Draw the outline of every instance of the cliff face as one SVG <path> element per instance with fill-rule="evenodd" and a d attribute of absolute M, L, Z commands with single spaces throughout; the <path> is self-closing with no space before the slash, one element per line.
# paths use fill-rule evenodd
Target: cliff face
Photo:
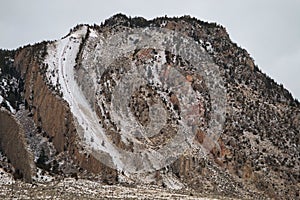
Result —
<path fill-rule="evenodd" d="M 18 51 L 15 60 L 15 65 L 25 82 L 24 91 L 24 100 L 33 119 L 37 129 L 43 132 L 43 135 L 46 135 L 47 139 L 54 145 L 57 155 L 62 154 L 67 152 L 68 157 L 73 161 L 77 168 L 71 170 L 71 174 L 78 173 L 81 167 L 93 173 L 99 174 L 105 180 L 114 183 L 116 178 L 116 174 L 115 170 L 109 168 L 104 165 L 98 160 L 93 157 L 88 156 L 81 151 L 82 147 L 78 143 L 78 138 L 75 126 L 73 120 L 73 116 L 69 108 L 68 104 L 47 85 L 45 78 L 45 74 L 43 74 L 44 65 L 38 60 L 41 58 L 34 58 L 35 54 L 32 54 L 30 47 Z M 63 173 L 69 173 L 61 169 Z"/>
<path fill-rule="evenodd" d="M 24 178 L 26 181 L 31 182 L 32 178 L 35 174 L 35 166 L 32 154 L 29 149 L 25 139 L 25 135 L 24 130 L 20 123 L 7 111 L 0 109 L 0 147 L 3 152 L 9 159 L 12 164 L 15 168 L 14 176 L 17 178 Z"/>
<path fill-rule="evenodd" d="M 8 95 L 7 89 L 1 88 L 1 95 L 8 101 L 1 106 L 10 109 L 9 103 L 18 116 L 22 116 L 20 121 L 28 144 L 36 158 L 34 160 L 38 167 L 54 175 L 65 174 L 91 177 L 89 173 L 99 174 L 101 180 L 107 183 L 145 184 L 150 183 L 172 188 L 189 188 L 201 194 L 216 194 L 229 197 L 258 198 L 298 198 L 300 186 L 299 161 L 300 104 L 288 91 L 261 72 L 247 52 L 231 42 L 225 28 L 215 24 L 206 23 L 187 16 L 179 18 L 159 18 L 148 21 L 142 18 L 128 18 L 122 15 L 115 15 L 100 26 L 79 25 L 61 40 L 43 43 L 18 49 L 14 55 L 8 55 L 14 59 L 4 65 L 15 71 L 8 77 L 8 72 L 2 73 L 6 79 L 15 79 L 14 84 L 22 85 L 13 97 Z M 221 136 L 210 142 L 210 136 L 207 132 L 210 120 L 213 116 L 212 98 L 207 81 L 202 75 L 195 72 L 193 64 L 181 56 L 173 54 L 165 49 L 141 46 L 107 64 L 107 55 L 112 57 L 116 54 L 105 50 L 105 40 L 111 36 L 149 27 L 174 31 L 192 39 L 212 62 L 217 66 L 225 86 L 226 116 Z M 180 97 L 190 90 L 180 90 L 181 94 L 164 86 L 161 77 L 168 77 L 172 73 L 182 82 L 191 87 L 197 100 L 197 106 L 190 110 L 199 120 L 199 126 L 195 126 L 195 136 L 189 145 L 200 144 L 209 151 L 205 156 L 197 147 L 186 151 L 175 160 L 162 168 L 140 174 L 131 173 L 134 167 L 138 168 L 149 162 L 150 168 L 156 164 L 149 158 L 145 160 L 133 159 L 130 153 L 147 149 L 155 150 L 165 147 L 183 126 L 182 120 L 186 101 Z M 27 180 L 31 180 L 32 170 L 22 166 L 14 159 L 15 152 L 6 145 L 6 138 L 0 147 L 16 168 L 21 170 Z M 14 125 L 13 117 L 2 113 L 0 130 L 2 135 L 6 137 L 7 130 Z M 150 80 L 147 85 L 139 79 L 130 80 L 136 72 L 151 73 Z M 24 156 L 22 162 L 32 167 L 32 158 Z M 129 99 L 126 97 L 130 83 L 134 85 Z M 141 135 L 145 129 L 148 135 Z M 135 163 L 127 163 L 131 158 Z M 129 153 L 120 154 L 120 150 Z M 161 66 L 162 72 L 156 69 Z"/>

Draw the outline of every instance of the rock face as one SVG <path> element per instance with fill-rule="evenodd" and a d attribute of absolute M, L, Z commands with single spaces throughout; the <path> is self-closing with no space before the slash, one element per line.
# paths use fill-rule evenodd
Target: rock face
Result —
<path fill-rule="evenodd" d="M 0 142 L 1 150 L 8 156 L 11 163 L 17 169 L 14 173 L 14 177 L 19 178 L 24 178 L 26 181 L 31 182 L 32 178 L 35 174 L 35 166 L 32 154 L 29 150 L 26 142 L 23 128 L 20 124 L 10 113 L 5 110 L 0 110 Z"/>
<path fill-rule="evenodd" d="M 68 107 L 67 103 L 47 85 L 45 78 L 45 74 L 43 74 L 43 64 L 39 63 L 39 59 L 33 59 L 32 61 L 30 56 L 24 56 L 31 50 L 23 49 L 22 51 L 18 52 L 15 58 L 15 65 L 22 75 L 25 81 L 24 99 L 32 117 L 37 128 L 41 132 L 48 138 L 46 139 L 52 142 L 55 148 L 56 154 L 67 152 L 73 158 L 69 158 L 80 166 L 93 173 L 102 173 L 105 180 L 107 176 L 113 176 L 110 174 L 116 174 L 114 170 L 108 168 L 99 161 L 80 152 L 81 148 L 77 143 L 76 129 L 73 120 L 73 116 Z M 78 169 L 73 168 L 66 171 L 73 174 L 78 172 Z M 55 158 L 51 158 L 52 164 Z M 54 168 L 49 166 L 45 168 Z M 65 170 L 62 170 L 63 173 L 66 173 Z"/>
<path fill-rule="evenodd" d="M 27 145 L 36 159 L 24 156 L 24 166 L 32 166 L 31 170 L 14 161 L 15 152 L 1 139 L 1 150 L 11 161 L 15 169 L 21 170 L 27 181 L 31 181 L 32 174 L 35 169 L 33 162 L 51 176 L 80 176 L 84 178 L 98 178 L 105 183 L 142 184 L 152 184 L 175 189 L 184 188 L 205 195 L 217 195 L 252 199 L 285 198 L 299 199 L 300 182 L 299 165 L 300 151 L 299 147 L 300 127 L 300 105 L 282 85 L 278 85 L 270 78 L 261 72 L 247 52 L 232 42 L 224 28 L 216 24 L 203 22 L 188 16 L 177 18 L 159 18 L 148 21 L 142 18 L 131 18 L 118 14 L 107 20 L 100 26 L 80 25 L 71 30 L 69 34 L 60 40 L 23 47 L 15 51 L 1 51 L 0 92 L 0 106 L 9 111 L 1 112 L 0 138 L 7 138 L 7 130 L 13 126 L 14 118 L 18 118 L 26 139 L 16 144 L 20 149 Z M 114 55 L 114 52 L 108 52 L 103 47 L 106 38 L 125 31 L 129 32 L 138 28 L 148 28 L 161 28 L 179 33 L 192 39 L 211 59 L 217 65 L 226 89 L 226 118 L 221 136 L 211 143 L 213 148 L 207 148 L 209 136 L 207 132 L 213 109 L 208 84 L 202 76 L 195 72 L 189 61 L 168 51 L 151 47 L 139 47 L 107 64 L 104 55 Z M 179 73 L 178 78 L 191 87 L 197 98 L 197 105 L 191 109 L 199 119 L 191 145 L 198 143 L 210 150 L 206 156 L 198 149 L 193 148 L 184 152 L 173 162 L 164 167 L 140 174 L 135 174 L 123 166 L 137 167 L 146 165 L 138 162 L 126 164 L 127 157 L 121 157 L 115 149 L 120 149 L 125 152 L 132 152 L 145 149 L 157 150 L 162 148 L 180 131 L 185 106 L 179 94 L 164 87 L 159 76 L 146 84 L 135 80 L 132 93 L 129 99 L 125 98 L 126 92 L 125 87 L 130 81 L 123 78 L 125 74 L 134 74 L 139 71 L 152 73 L 151 77 L 155 77 L 155 66 L 161 67 L 164 76 L 174 70 Z M 123 109 L 129 112 L 119 120 L 118 115 Z M 137 131 L 142 126 L 148 134 L 146 136 Z M 133 137 L 137 143 L 130 142 Z"/>

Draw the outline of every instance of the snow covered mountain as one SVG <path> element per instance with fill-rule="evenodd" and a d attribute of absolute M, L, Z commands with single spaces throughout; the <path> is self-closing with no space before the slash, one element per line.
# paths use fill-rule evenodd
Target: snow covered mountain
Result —
<path fill-rule="evenodd" d="M 0 141 L 1 159 L 0 163 L 3 188 L 16 184 L 12 177 L 36 184 L 46 183 L 51 184 L 67 177 L 82 181 L 92 180 L 87 187 L 94 188 L 92 181 L 103 184 L 121 185 L 130 189 L 139 186 L 153 185 L 158 191 L 165 190 L 178 193 L 176 198 L 197 198 L 201 196 L 256 199 L 281 198 L 299 198 L 300 180 L 299 167 L 300 105 L 282 85 L 278 85 L 270 78 L 261 72 L 247 52 L 232 42 L 224 28 L 216 24 L 203 22 L 188 16 L 177 18 L 158 18 L 148 21 L 140 17 L 132 18 L 119 14 L 107 20 L 101 25 L 79 25 L 72 29 L 68 35 L 56 41 L 49 41 L 23 47 L 13 51 L 1 50 L 0 93 Z M 29 187 L 24 183 L 20 184 L 24 188 Z"/>

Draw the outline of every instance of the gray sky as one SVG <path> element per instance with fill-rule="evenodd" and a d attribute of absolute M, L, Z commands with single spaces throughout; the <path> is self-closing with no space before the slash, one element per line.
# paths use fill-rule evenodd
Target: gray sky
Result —
<path fill-rule="evenodd" d="M 295 98 L 300 99 L 300 0 L 240 0 L 180 0 L 111 0 L 107 1 L 93 0 L 0 0 L 1 4 L 0 11 L 0 48 L 12 49 L 20 46 L 45 40 L 49 40 L 58 39 L 67 34 L 70 28 L 80 23 L 99 24 L 114 14 L 121 12 L 127 15 L 134 16 L 142 16 L 148 19 L 164 15 L 173 16 L 179 16 L 187 14 L 198 18 L 205 21 L 216 22 L 226 27 L 232 40 L 248 51 L 254 59 L 256 63 L 263 71 L 290 90 Z"/>

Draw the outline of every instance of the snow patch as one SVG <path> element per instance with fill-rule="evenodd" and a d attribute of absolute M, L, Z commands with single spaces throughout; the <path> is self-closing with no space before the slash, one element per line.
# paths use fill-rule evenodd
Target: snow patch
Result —
<path fill-rule="evenodd" d="M 92 37 L 97 38 L 98 36 L 97 32 L 95 30 L 91 29 L 90 32 L 89 36 Z"/>
<path fill-rule="evenodd" d="M 206 49 L 209 53 L 213 53 L 214 51 L 213 47 L 210 42 L 206 41 L 208 42 L 205 42 L 205 45 Z"/>
<path fill-rule="evenodd" d="M 9 109 L 9 111 L 13 114 L 17 113 L 16 112 L 16 110 L 11 106 L 10 102 L 5 99 L 0 95 L 0 104 L 3 103 L 5 103 Z"/>
<path fill-rule="evenodd" d="M 1 168 L 0 169 L 0 185 L 4 185 L 2 184 L 8 185 L 13 184 L 15 182 L 12 175 L 6 172 Z"/>
<path fill-rule="evenodd" d="M 167 187 L 168 188 L 176 190 L 180 190 L 180 189 L 184 188 L 183 182 L 182 184 L 175 176 L 170 173 L 166 173 L 168 174 L 164 174 L 162 175 L 163 181 L 163 182 Z"/>
<path fill-rule="evenodd" d="M 40 183 L 43 182 L 50 182 L 54 180 L 54 176 L 53 178 L 51 175 L 50 176 L 48 172 L 39 168 L 37 168 L 37 172 L 35 177 L 33 177 L 33 180 Z"/>

